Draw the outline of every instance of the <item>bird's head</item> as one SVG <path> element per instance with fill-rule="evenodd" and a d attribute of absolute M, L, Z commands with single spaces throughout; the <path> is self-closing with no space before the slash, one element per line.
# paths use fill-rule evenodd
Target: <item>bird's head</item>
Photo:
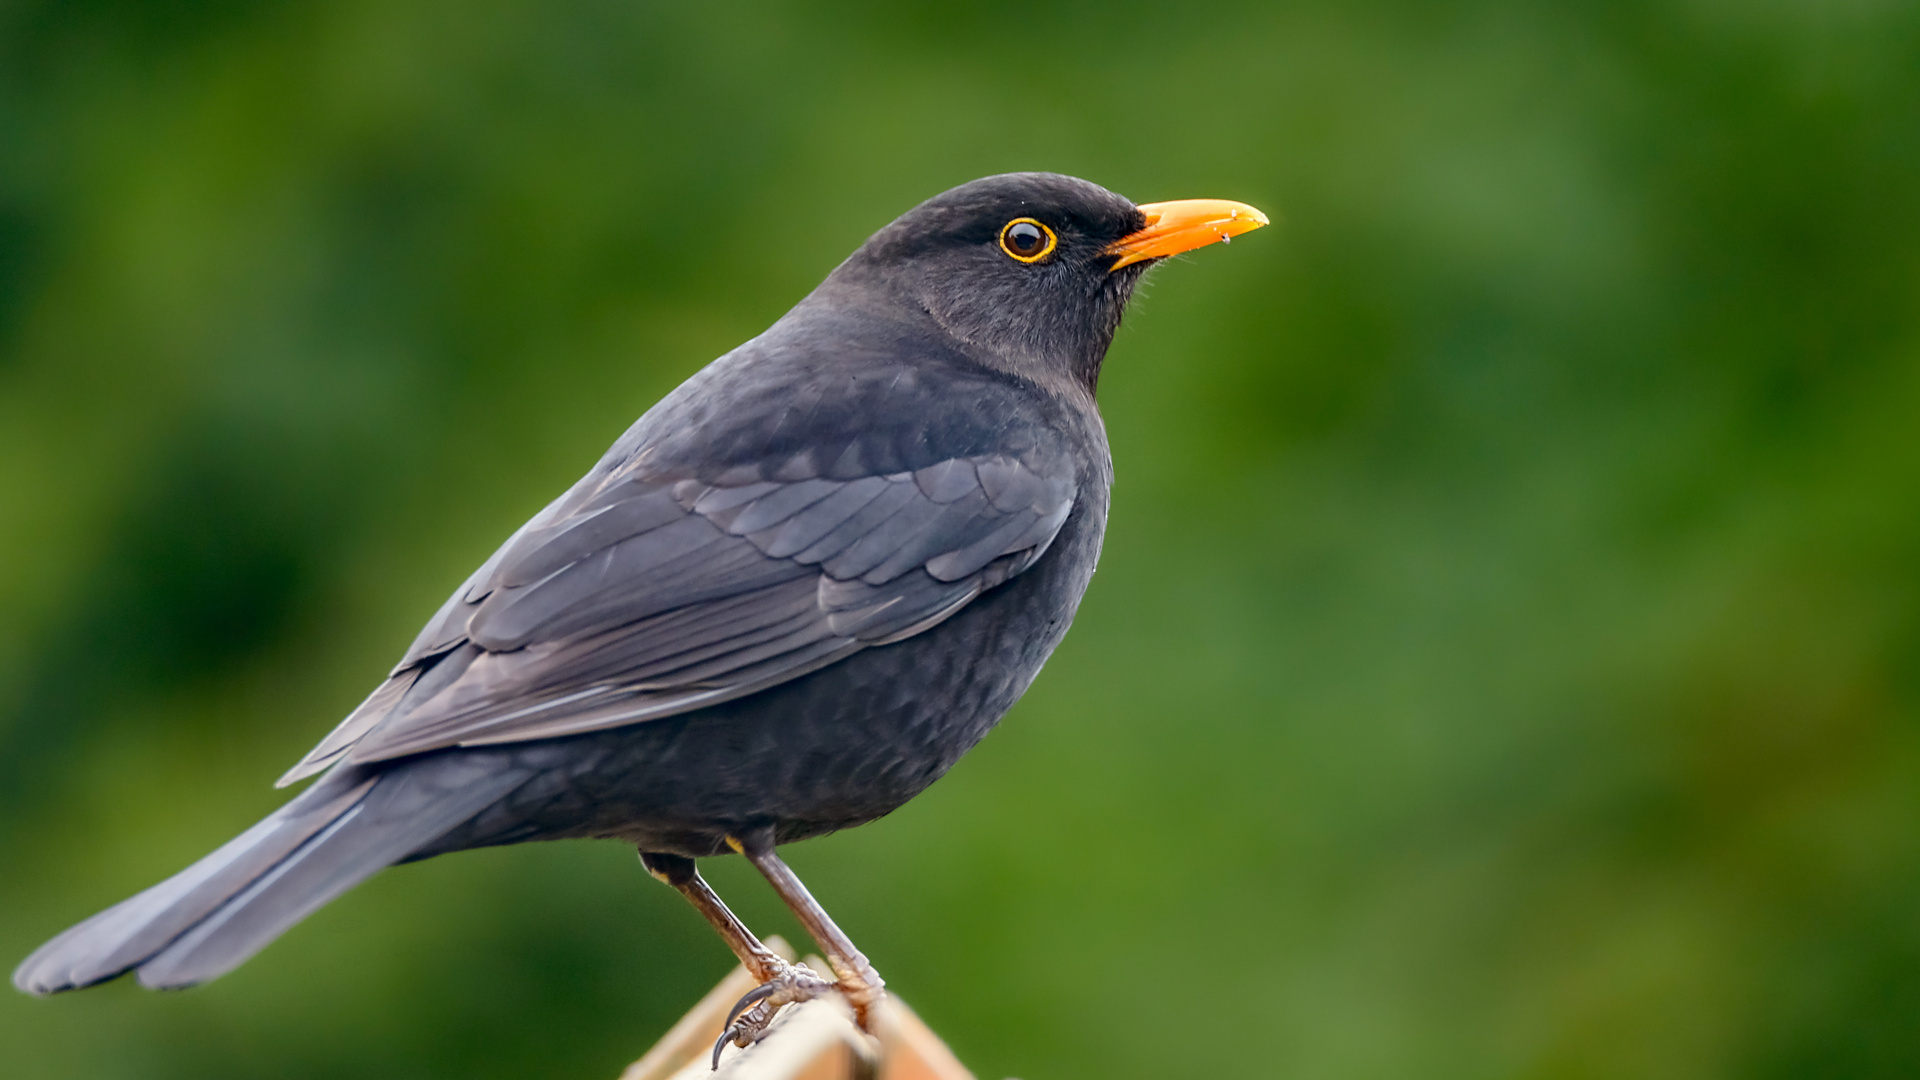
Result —
<path fill-rule="evenodd" d="M 1248 205 L 1217 200 L 1195 200 L 1139 205 L 1088 181 L 1052 173 L 1014 173 L 985 178 L 956 187 L 913 208 L 869 239 L 829 278 L 829 289 L 884 293 L 889 301 L 915 304 L 981 360 L 1050 383 L 1065 377 L 1090 391 L 1125 307 L 1144 271 L 1160 259 L 1262 227 L 1268 218 Z"/>

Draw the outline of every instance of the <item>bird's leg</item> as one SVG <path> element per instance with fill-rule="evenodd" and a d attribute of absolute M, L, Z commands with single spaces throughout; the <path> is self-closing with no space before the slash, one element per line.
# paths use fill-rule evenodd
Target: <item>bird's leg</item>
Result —
<path fill-rule="evenodd" d="M 775 978 L 788 966 L 786 961 L 761 942 L 732 912 L 697 872 L 694 860 L 681 856 L 641 851 L 640 856 L 644 866 L 652 876 L 676 889 L 705 917 L 756 980 L 763 983 Z"/>
<path fill-rule="evenodd" d="M 759 984 L 731 1008 L 725 1026 L 713 1049 L 713 1068 L 717 1068 L 721 1050 L 729 1041 L 742 1048 L 759 1039 L 781 1005 L 817 997 L 835 986 L 803 964 L 791 964 L 767 947 L 738 919 L 698 873 L 694 861 L 683 856 L 641 851 L 640 858 L 648 873 L 679 891 L 711 924 Z"/>
<path fill-rule="evenodd" d="M 813 897 L 793 871 L 775 854 L 770 834 L 745 838 L 730 835 L 726 841 L 760 870 L 825 954 L 837 977 L 837 986 L 854 1010 L 856 1020 L 862 1029 L 871 1032 L 870 1015 L 872 1009 L 884 995 L 884 981 L 870 963 Z"/>

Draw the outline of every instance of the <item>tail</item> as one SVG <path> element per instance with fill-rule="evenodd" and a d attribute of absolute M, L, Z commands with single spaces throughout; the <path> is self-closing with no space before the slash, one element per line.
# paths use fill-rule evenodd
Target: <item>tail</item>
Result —
<path fill-rule="evenodd" d="M 380 869 L 410 855 L 491 804 L 527 778 L 492 755 L 468 755 L 458 751 L 409 760 L 377 771 L 361 766 L 340 767 L 267 818 L 179 874 L 68 929 L 35 951 L 13 973 L 16 988 L 41 995 L 89 986 L 138 968 L 141 984 L 156 988 L 182 987 L 214 978 L 241 964 L 297 922 Z"/>

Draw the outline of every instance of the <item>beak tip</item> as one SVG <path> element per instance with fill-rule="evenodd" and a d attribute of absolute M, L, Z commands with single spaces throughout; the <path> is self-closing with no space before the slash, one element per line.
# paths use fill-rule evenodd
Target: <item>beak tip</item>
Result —
<path fill-rule="evenodd" d="M 1138 208 L 1146 222 L 1145 227 L 1115 242 L 1105 250 L 1120 257 L 1111 270 L 1149 259 L 1163 258 L 1209 244 L 1229 242 L 1236 236 L 1269 225 L 1269 217 L 1250 205 L 1223 200 L 1197 199 L 1162 203 L 1142 204 Z"/>

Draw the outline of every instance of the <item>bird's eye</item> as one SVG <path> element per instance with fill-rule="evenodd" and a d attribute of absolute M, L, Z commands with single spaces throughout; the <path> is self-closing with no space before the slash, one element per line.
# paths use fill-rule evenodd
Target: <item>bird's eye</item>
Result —
<path fill-rule="evenodd" d="M 999 237 L 1000 246 L 1007 255 L 1022 263 L 1035 263 L 1051 254 L 1056 247 L 1057 239 L 1053 231 L 1043 224 L 1031 218 L 1019 218 L 1008 223 L 1003 229 Z"/>

